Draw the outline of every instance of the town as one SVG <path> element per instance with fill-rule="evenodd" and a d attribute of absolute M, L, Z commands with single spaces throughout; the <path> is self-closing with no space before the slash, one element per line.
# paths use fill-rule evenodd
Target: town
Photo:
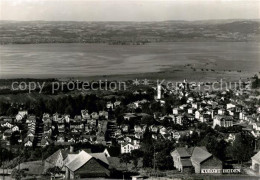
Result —
<path fill-rule="evenodd" d="M 109 91 L 105 93 L 100 92 L 87 94 L 81 93 L 71 94 L 54 99 L 41 99 L 36 102 L 12 103 L 0 102 L 0 132 L 1 144 L 0 175 L 3 179 L 11 176 L 16 179 L 29 178 L 59 178 L 66 179 L 91 178 L 139 179 L 155 177 L 175 178 L 187 178 L 191 175 L 201 178 L 211 175 L 220 176 L 239 175 L 256 177 L 260 176 L 260 93 L 255 87 L 259 87 L 259 80 L 257 76 L 243 83 L 243 87 L 218 91 L 197 91 L 192 89 L 193 85 L 186 79 L 170 90 L 163 84 L 158 84 L 154 82 L 142 84 L 136 84 L 123 91 Z"/>

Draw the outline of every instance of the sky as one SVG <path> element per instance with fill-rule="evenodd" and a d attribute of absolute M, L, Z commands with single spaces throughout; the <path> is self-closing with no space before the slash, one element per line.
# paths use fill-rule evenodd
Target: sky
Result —
<path fill-rule="evenodd" d="M 0 0 L 0 20 L 10 20 L 29 21 L 34 20 L 57 21 L 154 21 L 177 20 L 199 20 L 222 19 L 260 19 L 260 0 L 43 0 Z"/>

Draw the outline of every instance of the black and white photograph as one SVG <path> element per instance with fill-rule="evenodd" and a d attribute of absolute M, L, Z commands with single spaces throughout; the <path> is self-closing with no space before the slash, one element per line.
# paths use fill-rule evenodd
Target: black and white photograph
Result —
<path fill-rule="evenodd" d="M 260 180 L 260 0 L 0 0 L 0 180 L 101 180 L 105 179 L 122 180 Z"/>

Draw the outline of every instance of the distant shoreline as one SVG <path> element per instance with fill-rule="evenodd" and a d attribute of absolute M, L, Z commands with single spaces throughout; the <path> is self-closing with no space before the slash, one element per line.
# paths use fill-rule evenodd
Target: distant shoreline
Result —
<path fill-rule="evenodd" d="M 192 81 L 199 82 L 210 82 L 217 81 L 221 79 L 228 81 L 226 82 L 237 81 L 240 79 L 247 79 L 255 75 L 260 73 L 260 72 L 251 72 L 242 71 L 244 72 L 234 71 L 221 71 L 201 70 L 195 71 L 185 68 L 185 64 L 184 66 L 172 67 L 165 68 L 160 70 L 161 71 L 153 72 L 135 73 L 123 74 L 101 75 L 77 76 L 57 77 L 43 78 L 45 77 L 29 78 L 0 78 L 0 82 L 3 81 L 16 81 L 14 80 L 22 81 L 20 80 L 33 81 L 37 80 L 44 81 L 82 81 L 95 81 L 99 80 L 118 81 L 124 81 L 138 79 L 146 79 L 155 81 L 157 80 L 161 80 L 165 79 L 166 80 L 181 81 L 185 79 Z M 178 68 L 183 68 L 183 70 L 178 70 Z"/>
<path fill-rule="evenodd" d="M 225 40 L 209 39 L 195 39 L 191 40 L 181 39 L 175 39 L 177 40 L 168 41 L 144 42 L 146 43 L 138 42 L 126 42 L 125 44 L 119 43 L 101 42 L 41 42 L 37 43 L 33 42 L 25 43 L 0 43 L 0 46 L 11 45 L 33 45 L 38 44 L 36 45 L 45 44 L 104 44 L 114 46 L 144 46 L 148 44 L 155 43 L 177 43 L 182 42 L 180 43 L 198 42 L 210 42 L 231 42 L 252 43 L 256 43 L 260 42 L 257 40 L 251 39 L 253 40 L 233 40 L 229 39 Z"/>

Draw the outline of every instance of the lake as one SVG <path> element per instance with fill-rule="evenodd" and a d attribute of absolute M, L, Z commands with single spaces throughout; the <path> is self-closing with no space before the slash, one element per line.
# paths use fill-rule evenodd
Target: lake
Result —
<path fill-rule="evenodd" d="M 168 67 L 190 64 L 195 68 L 208 68 L 218 70 L 238 70 L 256 72 L 260 71 L 260 43 L 254 42 L 172 42 L 168 43 L 153 43 L 139 46 L 135 45 L 118 45 L 96 44 L 26 44 L 0 45 L 0 78 L 8 78 L 27 77 L 36 78 L 89 76 L 100 75 L 131 74 L 149 72 L 157 72 Z"/>

